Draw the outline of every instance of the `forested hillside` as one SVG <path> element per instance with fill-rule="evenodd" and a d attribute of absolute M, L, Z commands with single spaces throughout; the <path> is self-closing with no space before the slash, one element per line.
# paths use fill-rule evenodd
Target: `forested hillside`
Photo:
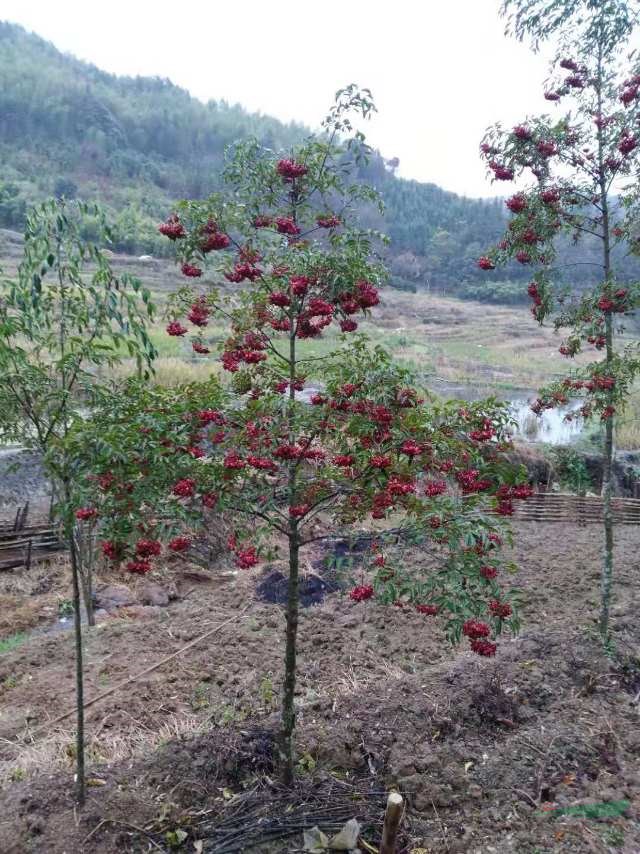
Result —
<path fill-rule="evenodd" d="M 286 124 L 267 116 L 247 113 L 241 106 L 220 101 L 200 102 L 166 79 L 117 77 L 62 53 L 51 44 L 15 25 L 0 22 L 0 227 L 20 229 L 29 204 L 54 194 L 103 202 L 112 212 L 118 249 L 129 252 L 159 254 L 168 250 L 155 228 L 177 199 L 204 197 L 216 187 L 225 147 L 233 141 L 253 134 L 267 147 L 283 148 L 299 140 L 309 131 L 299 124 Z M 384 221 L 370 214 L 364 219 L 391 235 L 390 261 L 395 287 L 421 288 L 508 303 L 525 297 L 523 286 L 529 271 L 517 265 L 500 273 L 480 273 L 474 261 L 502 233 L 506 219 L 502 200 L 468 200 L 435 186 L 397 178 L 381 154 L 375 154 L 359 175 L 379 189 L 387 205 Z"/>

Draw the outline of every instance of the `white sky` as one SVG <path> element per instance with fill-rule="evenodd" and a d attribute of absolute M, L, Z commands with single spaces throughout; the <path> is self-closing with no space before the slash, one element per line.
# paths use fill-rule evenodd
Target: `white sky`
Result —
<path fill-rule="evenodd" d="M 399 156 L 401 176 L 436 183 L 446 189 L 472 196 L 504 195 L 504 185 L 491 185 L 478 156 L 478 145 L 486 126 L 498 120 L 508 125 L 549 106 L 541 94 L 548 68 L 546 60 L 503 34 L 504 23 L 498 16 L 499 0 L 323 0 L 319 2 L 247 0 L 108 0 L 1 0 L 0 15 L 51 41 L 60 49 L 116 74 L 166 76 L 201 99 L 223 99 L 286 120 L 295 119 L 317 127 L 338 88 L 352 81 L 371 88 L 380 114 L 367 127 L 368 140 L 387 157 Z"/>

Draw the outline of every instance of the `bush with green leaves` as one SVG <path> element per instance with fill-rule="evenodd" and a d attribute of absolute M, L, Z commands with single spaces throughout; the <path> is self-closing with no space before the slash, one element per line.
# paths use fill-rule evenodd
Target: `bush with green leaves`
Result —
<path fill-rule="evenodd" d="M 149 293 L 137 280 L 127 275 L 116 275 L 99 244 L 86 241 L 83 235 L 88 222 L 106 243 L 111 234 L 101 212 L 97 207 L 61 200 L 51 201 L 34 208 L 27 217 L 23 258 L 15 281 L 3 280 L 0 286 L 0 441 L 14 441 L 41 454 L 57 500 L 54 510 L 70 548 L 74 611 L 78 717 L 77 734 L 77 790 L 80 803 L 85 798 L 81 606 L 81 568 L 76 547 L 77 471 L 66 444 L 70 433 L 80 420 L 90 391 L 96 389 L 98 369 L 118 363 L 125 356 L 136 358 L 141 374 L 147 372 L 156 352 L 146 332 L 147 321 L 154 315 Z"/>

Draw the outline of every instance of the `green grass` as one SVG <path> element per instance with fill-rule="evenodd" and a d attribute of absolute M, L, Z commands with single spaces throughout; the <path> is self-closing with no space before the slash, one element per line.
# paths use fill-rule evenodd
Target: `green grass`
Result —
<path fill-rule="evenodd" d="M 19 632 L 0 640 L 0 654 L 6 653 L 18 647 L 27 640 L 27 634 Z"/>

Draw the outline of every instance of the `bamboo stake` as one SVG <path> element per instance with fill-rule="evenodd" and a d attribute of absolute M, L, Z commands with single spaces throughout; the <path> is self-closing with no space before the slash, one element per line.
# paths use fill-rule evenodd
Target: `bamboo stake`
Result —
<path fill-rule="evenodd" d="M 391 792 L 388 797 L 387 806 L 385 814 L 382 837 L 379 854 L 396 854 L 396 849 L 397 835 L 404 809 L 403 797 L 398 792 Z"/>
<path fill-rule="evenodd" d="M 107 691 L 100 694 L 84 703 L 83 708 L 86 708 L 92 705 L 150 673 L 177 657 L 232 622 L 239 618 L 247 611 L 250 606 L 247 606 L 243 611 L 235 615 L 187 644 L 176 652 L 164 658 L 153 665 L 130 677 Z M 74 707 L 56 718 L 40 725 L 30 734 L 33 736 L 46 729 L 64 720 L 73 714 L 76 710 Z"/>

